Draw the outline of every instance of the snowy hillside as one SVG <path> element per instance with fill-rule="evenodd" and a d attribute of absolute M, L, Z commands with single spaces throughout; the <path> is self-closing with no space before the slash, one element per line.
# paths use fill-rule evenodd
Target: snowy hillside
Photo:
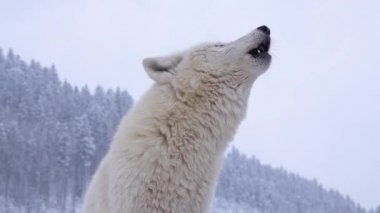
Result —
<path fill-rule="evenodd" d="M 0 196 L 4 202 L 0 205 L 0 213 L 7 212 L 8 207 L 15 206 L 25 207 L 30 212 L 37 212 L 42 213 L 44 208 L 58 208 L 62 212 L 71 212 L 80 202 L 88 181 L 107 149 L 110 141 L 122 115 L 132 106 L 132 100 L 127 92 L 118 90 L 106 90 L 98 86 L 93 94 L 87 87 L 78 88 L 60 80 L 54 68 L 43 68 L 36 62 L 26 63 L 10 51 L 5 58 L 0 52 Z M 13 211 L 19 213 L 24 211 Z"/>
<path fill-rule="evenodd" d="M 116 127 L 121 117 L 132 106 L 132 99 L 126 91 L 117 90 L 106 90 L 99 86 L 93 93 L 86 87 L 76 87 L 59 79 L 54 67 L 45 69 L 36 62 L 26 63 L 10 51 L 5 57 L 0 48 L 0 213 L 71 213 L 78 212 L 85 189 L 91 176 L 107 150 Z M 218 184 L 214 206 L 214 213 L 355 213 L 365 213 L 369 212 L 359 206 L 348 197 L 344 197 L 336 191 L 326 190 L 315 181 L 310 181 L 281 169 L 277 169 L 261 164 L 255 157 L 248 158 L 233 148 L 227 156 Z"/>
<path fill-rule="evenodd" d="M 216 193 L 216 197 L 223 201 L 222 203 L 230 203 L 236 206 L 240 206 L 241 212 L 280 213 L 366 213 L 367 211 L 359 206 L 348 197 L 341 195 L 338 191 L 324 189 L 316 180 L 311 181 L 289 172 L 283 169 L 276 169 L 262 164 L 254 157 L 248 158 L 234 148 L 226 155 L 225 163 L 219 181 Z M 242 209 L 250 209 L 245 211 Z"/>

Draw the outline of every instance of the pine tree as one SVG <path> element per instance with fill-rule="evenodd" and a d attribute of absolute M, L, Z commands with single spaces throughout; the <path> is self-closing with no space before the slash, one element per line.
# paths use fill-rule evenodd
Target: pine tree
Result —
<path fill-rule="evenodd" d="M 0 48 L 0 64 L 4 63 L 5 59 L 5 57 L 4 57 L 2 48 Z"/>

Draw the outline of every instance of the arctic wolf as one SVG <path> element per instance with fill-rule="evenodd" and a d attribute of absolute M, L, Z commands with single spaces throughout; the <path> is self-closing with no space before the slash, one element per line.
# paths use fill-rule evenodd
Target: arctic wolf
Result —
<path fill-rule="evenodd" d="M 207 43 L 167 56 L 143 59 L 143 66 L 148 76 L 156 82 L 122 120 L 109 150 L 94 176 L 85 197 L 84 213 L 202 213 L 209 212 L 216 182 L 220 171 L 225 150 L 244 116 L 246 111 L 250 90 L 254 82 L 270 65 L 271 57 L 268 52 L 270 47 L 270 31 L 268 27 L 262 26 L 234 41 L 227 43 Z"/>

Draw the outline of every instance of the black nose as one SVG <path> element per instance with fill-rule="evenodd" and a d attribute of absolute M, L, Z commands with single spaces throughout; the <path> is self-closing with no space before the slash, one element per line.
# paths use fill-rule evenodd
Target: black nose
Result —
<path fill-rule="evenodd" d="M 261 30 L 263 32 L 268 35 L 270 35 L 270 29 L 266 26 L 264 25 L 257 28 L 257 29 Z"/>

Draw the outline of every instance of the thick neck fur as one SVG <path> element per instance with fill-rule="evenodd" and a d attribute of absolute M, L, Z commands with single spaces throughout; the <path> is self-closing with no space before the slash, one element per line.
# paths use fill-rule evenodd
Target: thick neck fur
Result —
<path fill-rule="evenodd" d="M 250 86 L 249 89 L 236 86 L 232 86 L 220 81 L 223 79 L 208 79 L 200 85 L 194 90 L 186 91 L 186 89 L 178 88 L 175 89 L 175 94 L 178 100 L 177 104 L 179 109 L 183 109 L 172 119 L 180 122 L 189 123 L 190 127 L 198 126 L 197 130 L 193 129 L 192 131 L 199 131 L 199 135 L 198 139 L 207 141 L 208 144 L 204 144 L 210 146 L 211 150 L 223 152 L 229 141 L 231 141 L 240 122 L 245 116 Z M 204 131 L 205 128 L 209 131 Z"/>
<path fill-rule="evenodd" d="M 157 200 L 160 206 L 171 202 L 183 202 L 183 211 L 177 212 L 186 212 L 190 209 L 195 210 L 189 212 L 202 212 L 209 204 L 222 163 L 224 150 L 231 140 L 240 122 L 246 113 L 247 98 L 236 94 L 236 90 L 222 86 L 216 82 L 209 82 L 205 87 L 191 93 L 182 91 L 168 84 L 162 85 L 154 85 L 134 107 L 123 120 L 111 146 L 111 152 L 115 151 L 129 161 L 134 161 L 136 156 L 147 157 L 152 165 L 140 165 L 140 172 L 147 174 L 146 191 L 140 192 L 146 200 Z M 178 200 L 178 193 L 184 193 L 179 196 L 185 196 L 183 201 Z M 186 201 L 192 200 L 190 207 Z M 158 198 L 160 194 L 164 194 L 163 198 Z"/>

